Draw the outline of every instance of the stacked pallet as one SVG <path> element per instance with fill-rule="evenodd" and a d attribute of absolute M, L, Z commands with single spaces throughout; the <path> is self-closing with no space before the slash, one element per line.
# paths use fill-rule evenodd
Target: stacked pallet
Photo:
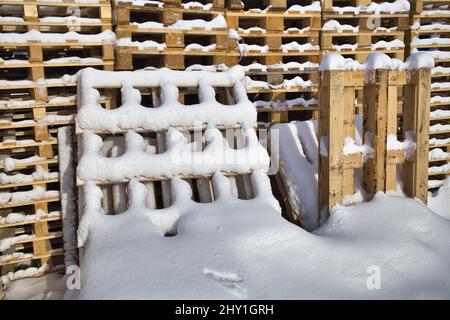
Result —
<path fill-rule="evenodd" d="M 429 179 L 429 188 L 432 189 L 440 187 L 444 178 L 450 175 L 450 58 L 450 1 L 434 1 L 416 0 L 412 9 L 410 37 L 411 37 L 410 47 L 412 52 L 417 51 L 426 51 L 433 55 L 435 62 L 435 67 L 432 71 L 430 129 Z"/>
<path fill-rule="evenodd" d="M 246 1 L 243 7 L 240 2 L 230 2 L 226 15 L 227 23 L 229 30 L 229 38 L 227 58 L 227 64 L 231 66 L 237 64 L 245 66 L 247 75 L 246 82 L 247 91 L 250 98 L 255 104 L 259 113 L 258 120 L 260 124 L 283 122 L 304 116 L 311 117 L 311 112 L 317 111 L 317 87 L 318 63 L 320 58 L 319 45 L 320 15 L 321 8 L 319 1 L 285 1 L 272 0 L 264 2 Z"/>
<path fill-rule="evenodd" d="M 58 127 L 72 124 L 76 106 L 76 81 L 78 71 L 86 66 L 111 70 L 114 64 L 113 47 L 114 35 L 111 30 L 111 9 L 109 1 L 103 0 L 82 1 L 6 0 L 0 3 L 0 111 L 1 115 L 0 128 L 1 135 L 0 150 L 0 226 L 0 264 L 2 280 L 6 281 L 21 277 L 37 275 L 62 262 L 62 241 L 57 142 L 56 132 Z M 21 268 L 37 267 L 25 272 Z"/>
<path fill-rule="evenodd" d="M 116 70 L 131 70 L 150 66 L 157 67 L 168 67 L 172 69 L 182 69 L 195 64 L 224 64 L 227 46 L 227 35 L 226 22 L 224 16 L 224 1 L 219 0 L 198 2 L 189 2 L 185 3 L 180 0 L 150 1 L 116 0 L 114 4 L 114 17 L 118 39 L 116 43 Z"/>
<path fill-rule="evenodd" d="M 391 3 L 383 1 L 359 0 L 322 0 L 322 19 L 321 44 L 322 54 L 333 52 L 338 52 L 345 57 L 352 58 L 362 63 L 370 53 L 377 52 L 385 53 L 392 57 L 404 60 L 404 33 L 409 24 L 409 2 L 405 0 L 397 0 Z"/>

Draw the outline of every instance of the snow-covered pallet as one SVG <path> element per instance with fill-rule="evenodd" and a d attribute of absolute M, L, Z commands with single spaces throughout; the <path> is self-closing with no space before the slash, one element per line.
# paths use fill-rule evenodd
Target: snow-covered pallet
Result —
<path fill-rule="evenodd" d="M 448 9 L 448 7 L 444 7 L 449 5 L 449 1 L 447 0 L 412 0 L 411 3 L 411 12 L 414 14 L 419 14 L 425 12 L 423 11 L 438 10 L 434 12 L 431 12 L 431 14 L 436 15 L 443 15 L 443 12 L 440 12 L 441 9 Z"/>
<path fill-rule="evenodd" d="M 280 139 L 287 143 L 279 145 L 280 165 L 280 174 L 277 179 L 292 220 L 310 229 L 315 229 L 336 204 L 350 204 L 369 199 L 378 191 L 396 191 L 398 181 L 402 180 L 404 193 L 427 202 L 428 162 L 428 148 L 429 86 L 433 61 L 431 56 L 414 55 L 404 64 L 383 54 L 370 55 L 364 67 L 353 61 L 347 61 L 340 55 L 330 54 L 321 62 L 321 88 L 319 101 L 320 118 L 315 122 L 300 122 L 278 126 Z M 355 117 L 354 104 L 357 87 L 364 87 L 363 118 L 359 115 Z M 405 90 L 403 112 L 399 118 L 397 109 L 399 93 Z M 398 123 L 402 123 L 404 141 L 400 142 L 398 135 Z M 403 177 L 397 176 L 396 168 L 402 163 L 403 168 Z M 299 155 L 292 155 L 293 149 L 298 151 Z M 311 199 L 318 198 L 318 202 L 314 203 Z M 316 172 L 318 176 L 318 185 L 315 189 L 317 179 Z"/>
<path fill-rule="evenodd" d="M 0 112 L 2 120 L 0 124 L 0 174 L 2 199 L 0 205 L 0 241 L 6 246 L 2 247 L 0 262 L 3 279 L 12 279 L 39 275 L 62 262 L 62 248 L 59 161 L 56 136 L 58 127 L 73 124 L 73 115 L 76 111 L 76 80 L 78 70 L 88 66 L 112 70 L 114 57 L 113 43 L 115 36 L 111 29 L 111 10 L 109 1 L 83 1 L 78 5 L 77 1 L 32 1 L 2 1 L 0 9 L 2 32 L 0 37 Z M 79 14 L 80 18 L 63 18 L 72 15 Z M 108 105 L 108 99 L 102 99 L 101 103 Z M 23 267 L 34 267 L 24 271 Z"/>
<path fill-rule="evenodd" d="M 264 64 L 272 64 L 282 62 L 286 59 L 299 56 L 310 57 L 311 61 L 318 62 L 320 19 L 320 11 L 301 12 L 299 11 L 287 11 L 283 12 L 275 11 L 226 11 L 227 24 L 230 29 L 229 51 L 227 54 L 227 64 L 232 65 L 237 63 L 242 59 L 252 61 L 257 61 Z M 241 39 L 238 44 L 237 39 Z"/>
<path fill-rule="evenodd" d="M 450 27 L 449 21 L 450 15 L 450 1 L 416 1 L 412 16 L 410 35 L 411 41 L 407 49 L 412 52 L 421 51 L 428 52 L 433 55 L 435 62 L 435 67 L 432 71 L 431 98 L 430 104 L 431 108 L 430 121 L 430 141 L 429 174 L 430 180 L 429 187 L 433 189 L 440 186 L 439 181 L 442 181 L 446 176 L 450 175 L 450 77 Z"/>
<path fill-rule="evenodd" d="M 370 30 L 359 30 L 356 32 L 351 31 L 346 32 L 346 31 L 341 32 L 337 30 L 322 29 L 321 40 L 321 44 L 322 54 L 324 55 L 330 52 L 338 52 L 342 55 L 359 61 L 364 62 L 369 54 L 376 52 L 385 53 L 392 57 L 402 60 L 404 59 L 405 42 L 404 41 L 404 31 L 395 29 L 374 31 Z"/>
<path fill-rule="evenodd" d="M 120 3 L 115 9 L 117 25 L 116 57 L 117 57 L 116 69 L 123 70 L 129 70 L 147 66 L 161 67 L 165 66 L 174 69 L 183 69 L 190 65 L 198 63 L 205 63 L 204 58 L 208 59 L 210 63 L 224 63 L 227 46 L 227 31 L 225 18 L 217 11 L 205 13 L 197 12 L 191 13 L 183 20 L 185 9 L 179 8 L 156 7 L 147 12 L 149 8 L 141 7 L 144 12 L 136 11 L 142 15 L 130 15 L 129 8 L 125 6 L 125 13 L 121 11 L 122 6 Z"/>
<path fill-rule="evenodd" d="M 223 13 L 224 4 L 224 0 L 202 1 L 180 1 L 177 3 L 166 3 L 155 1 L 147 1 L 147 2 L 127 0 L 117 0 L 113 2 L 114 23 L 117 25 L 128 25 L 133 22 L 137 22 L 145 17 L 145 21 L 151 21 L 163 23 L 165 25 L 169 25 L 174 23 L 179 20 L 188 19 L 187 17 L 194 17 L 202 19 L 206 18 L 208 20 L 220 13 Z"/>
<path fill-rule="evenodd" d="M 107 30 L 111 30 L 112 26 L 111 11 L 111 6 L 110 1 L 106 0 L 84 1 L 62 1 L 21 0 L 6 0 L 1 2 L 0 7 L 0 30 L 4 32 L 23 32 L 29 30 L 34 30 L 50 32 L 85 31 L 97 32 Z"/>
<path fill-rule="evenodd" d="M 91 205 L 99 206 L 108 214 L 119 214 L 131 208 L 131 204 L 140 200 L 147 210 L 160 209 L 175 210 L 184 197 L 191 193 L 188 197 L 198 202 L 213 202 L 224 192 L 217 188 L 218 175 L 225 175 L 231 184 L 233 197 L 241 199 L 252 199 L 260 190 L 255 181 L 257 175 L 268 170 L 270 160 L 266 150 L 259 142 L 254 128 L 256 124 L 256 110 L 247 97 L 243 83 L 245 73 L 240 66 L 221 72 L 195 71 L 173 71 L 166 69 L 125 72 L 107 72 L 89 69 L 82 72 L 79 88 L 80 101 L 76 125 L 78 145 L 78 163 L 76 172 L 77 192 L 81 219 L 78 237 L 84 245 L 94 209 Z M 121 100 L 116 109 L 106 110 L 96 103 L 102 88 L 121 89 Z M 178 91 L 191 87 L 197 91 L 199 103 L 191 105 L 179 104 Z M 228 88 L 228 105 L 220 104 L 215 97 L 217 88 Z M 152 106 L 147 105 L 143 98 L 145 92 L 151 92 Z M 137 187 L 142 188 L 143 183 L 145 193 L 136 194 Z M 181 190 L 190 187 L 190 192 Z M 166 230 L 165 234 L 170 234 L 170 230 Z"/>
<path fill-rule="evenodd" d="M 384 0 L 322 0 L 322 11 L 328 13 L 347 13 L 358 14 L 375 13 L 386 14 L 403 13 L 407 12 L 408 13 L 410 9 L 410 5 L 408 0 L 392 0 L 388 1 Z"/>
<path fill-rule="evenodd" d="M 404 44 L 405 32 L 409 26 L 409 12 L 410 6 L 408 1 L 404 0 L 398 0 L 394 2 L 373 1 L 349 1 L 341 2 L 328 0 L 322 2 L 323 6 L 322 18 L 321 43 L 321 48 L 324 54 L 331 52 L 338 52 L 343 55 L 359 61 L 363 63 L 369 54 L 375 51 L 385 53 L 393 57 L 403 60 L 404 56 L 405 42 Z"/>
<path fill-rule="evenodd" d="M 267 66 L 256 64 L 252 64 L 246 67 L 246 87 L 249 97 L 254 103 L 258 112 L 258 122 L 269 122 L 273 123 L 288 122 L 292 115 L 295 119 L 298 112 L 302 112 L 305 117 L 308 114 L 310 118 L 318 109 L 317 97 L 319 80 L 318 77 L 318 64 L 306 62 L 302 64 L 294 62 L 286 64 L 278 64 Z"/>

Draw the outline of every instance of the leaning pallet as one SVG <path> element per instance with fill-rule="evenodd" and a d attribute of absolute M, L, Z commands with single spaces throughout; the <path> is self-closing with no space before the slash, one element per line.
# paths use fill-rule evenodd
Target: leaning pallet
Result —
<path fill-rule="evenodd" d="M 450 26 L 449 22 L 450 14 L 450 1 L 425 1 L 421 0 L 414 3 L 411 19 L 410 38 L 410 45 L 408 49 L 412 52 L 419 51 L 429 52 L 434 58 L 436 67 L 432 70 L 430 129 L 429 176 L 429 188 L 434 189 L 439 188 L 446 177 L 450 175 Z"/>
<path fill-rule="evenodd" d="M 269 6 L 264 9 L 253 7 L 226 11 L 227 26 L 230 28 L 227 57 L 227 65 L 231 66 L 239 63 L 245 66 L 247 75 L 246 86 L 250 98 L 255 104 L 259 113 L 258 122 L 262 124 L 275 123 L 307 117 L 311 117 L 313 112 L 317 110 L 317 81 L 319 56 L 320 5 L 318 2 L 304 1 L 300 4 L 290 5 L 284 1 L 272 1 Z"/>
<path fill-rule="evenodd" d="M 94 32 L 99 32 L 111 29 L 111 6 L 109 0 L 76 1 L 76 0 L 53 1 L 49 0 L 3 0 L 0 4 L 0 30 L 3 32 L 23 32 L 31 30 L 50 32 L 63 32 L 72 31 L 83 32 L 87 31 Z"/>
<path fill-rule="evenodd" d="M 224 175 L 231 184 L 233 196 L 242 199 L 250 199 L 255 196 L 251 177 L 254 170 L 261 170 L 268 167 L 269 159 L 264 147 L 260 145 L 256 133 L 256 110 L 248 98 L 243 85 L 244 75 L 243 69 L 238 66 L 222 72 L 154 70 L 142 70 L 131 72 L 107 72 L 90 69 L 83 71 L 79 88 L 80 99 L 76 124 L 78 159 L 76 178 L 79 205 L 80 223 L 78 238 L 83 241 L 90 226 L 85 222 L 91 219 L 93 201 L 89 200 L 95 194 L 101 199 L 99 204 L 107 214 L 119 215 L 127 210 L 133 185 L 143 185 L 146 196 L 142 200 L 148 210 L 168 208 L 179 202 L 183 196 L 176 191 L 180 178 L 187 182 L 192 191 L 192 200 L 199 202 L 213 202 L 220 196 L 219 191 L 214 189 L 213 176 Z M 121 92 L 121 98 L 114 110 L 103 108 L 97 101 L 104 88 Z M 179 93 L 188 90 L 197 96 L 197 103 L 181 104 Z M 115 170 L 113 166 L 120 166 L 125 170 Z M 98 170 L 101 162 L 106 170 Z M 163 235 L 170 236 L 169 230 Z"/>
<path fill-rule="evenodd" d="M 149 66 L 158 67 L 168 67 L 172 69 L 181 69 L 196 64 L 217 64 L 224 63 L 227 46 L 227 35 L 226 22 L 223 16 L 223 7 L 217 0 L 204 5 L 199 3 L 175 4 L 170 5 L 160 2 L 142 6 L 131 2 L 117 1 L 114 6 L 114 19 L 116 26 L 117 39 L 116 46 L 116 70 L 131 70 Z"/>
<path fill-rule="evenodd" d="M 57 131 L 59 127 L 73 124 L 73 118 L 76 111 L 76 82 L 78 73 L 82 68 L 91 67 L 112 70 L 114 63 L 113 41 L 115 37 L 111 30 L 111 14 L 109 1 L 84 2 L 80 4 L 81 28 L 69 28 L 64 19 L 68 7 L 74 9 L 76 2 L 4 1 L 5 6 L 12 9 L 7 11 L 0 8 L 3 17 L 0 21 L 4 33 L 0 33 L 0 132 L 1 136 L 0 149 L 1 192 L 0 215 L 0 235 L 1 249 L 0 266 L 3 283 L 23 277 L 38 276 L 49 270 L 56 270 L 56 266 L 63 264 L 60 181 L 58 162 Z M 109 101 L 102 99 L 102 103 L 109 105 Z"/>

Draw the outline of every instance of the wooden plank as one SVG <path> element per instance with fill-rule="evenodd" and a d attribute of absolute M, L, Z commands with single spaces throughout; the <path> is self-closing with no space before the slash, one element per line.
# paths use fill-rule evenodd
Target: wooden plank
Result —
<path fill-rule="evenodd" d="M 404 97 L 405 100 L 404 107 L 403 132 L 405 136 L 408 131 L 414 131 L 416 139 L 416 149 L 414 155 L 414 160 L 406 162 L 403 168 L 403 183 L 405 193 L 412 197 L 418 197 L 423 203 L 427 203 L 428 195 L 428 161 L 429 143 L 430 93 L 431 73 L 431 69 L 418 69 L 411 75 L 410 82 L 406 85 Z"/>
<path fill-rule="evenodd" d="M 378 70 L 374 71 L 375 80 L 364 85 L 364 110 L 363 114 L 364 118 L 364 127 L 363 132 L 372 134 L 373 157 L 367 160 L 363 168 L 363 185 L 367 193 L 372 196 L 379 191 L 385 191 L 386 171 L 387 142 L 388 108 L 388 88 L 389 70 Z"/>
<path fill-rule="evenodd" d="M 344 101 L 344 80 L 345 76 L 343 71 L 326 71 L 322 73 L 321 88 L 319 98 L 319 125 L 318 130 L 319 150 L 326 150 L 327 154 L 325 155 L 321 153 L 319 157 L 319 178 L 318 219 L 320 222 L 324 215 L 330 213 L 332 207 L 337 204 L 342 203 L 343 197 L 343 182 L 344 160 L 343 150 L 344 134 L 344 116 L 343 111 L 346 105 Z"/>

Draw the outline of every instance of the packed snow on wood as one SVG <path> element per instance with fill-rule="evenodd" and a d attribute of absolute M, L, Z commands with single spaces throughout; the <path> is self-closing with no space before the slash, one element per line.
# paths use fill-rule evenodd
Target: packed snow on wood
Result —
<path fill-rule="evenodd" d="M 190 199 L 190 187 L 179 179 L 173 187 L 176 197 L 175 204 L 168 209 L 154 210 L 145 207 L 145 186 L 136 181 L 130 183 L 131 202 L 127 211 L 118 215 L 106 215 L 99 211 L 102 192 L 95 186 L 88 190 L 95 198 L 85 207 L 90 211 L 89 232 L 81 265 L 82 277 L 80 291 L 66 293 L 66 298 L 101 298 L 219 299 L 332 298 L 450 298 L 450 279 L 447 274 L 450 267 L 450 253 L 448 246 L 450 239 L 450 221 L 440 217 L 416 200 L 378 194 L 373 201 L 349 207 L 337 207 L 326 224 L 311 234 L 280 217 L 280 210 L 270 192 L 269 182 L 264 175 L 254 174 L 253 179 L 257 181 L 256 199 L 240 200 L 234 198 L 227 178 L 217 174 L 213 179 L 219 197 L 214 203 L 206 204 L 193 203 Z M 374 269 L 380 272 L 380 289 L 373 289 L 370 276 Z M 177 234 L 166 238 L 165 233 Z"/>

